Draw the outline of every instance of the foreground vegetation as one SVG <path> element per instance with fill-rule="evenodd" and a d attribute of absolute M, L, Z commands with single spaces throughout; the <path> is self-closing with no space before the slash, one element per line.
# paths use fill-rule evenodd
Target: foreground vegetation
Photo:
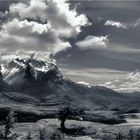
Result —
<path fill-rule="evenodd" d="M 0 139 L 7 140 L 14 140 L 19 138 L 24 139 L 51 140 L 58 140 L 69 139 L 71 138 L 73 140 L 78 137 L 83 137 L 86 139 L 102 139 L 106 140 L 111 139 L 121 140 L 125 139 L 132 140 L 139 140 L 140 138 L 140 128 L 138 129 L 128 128 L 127 130 L 123 131 L 123 128 L 119 130 L 118 128 L 113 130 L 113 126 L 110 127 L 106 124 L 89 122 L 82 119 L 81 116 L 85 114 L 85 109 L 81 108 L 72 107 L 66 106 L 68 107 L 61 108 L 58 112 L 55 117 L 56 119 L 57 120 L 53 119 L 44 118 L 43 120 L 41 119 L 35 123 L 30 124 L 29 122 L 23 123 L 18 123 L 18 114 L 12 110 L 10 110 L 6 118 L 5 119 L 4 126 L 3 124 L 0 128 Z M 23 137 L 19 132 L 20 129 L 21 133 L 25 133 Z M 37 124 L 36 128 L 34 125 L 37 123 Z M 34 132 L 33 129 L 37 129 Z M 26 129 L 27 130 L 22 130 L 22 129 Z M 59 123 L 59 124 L 56 123 L 60 122 Z M 100 129 L 97 128 L 100 127 Z M 58 120 L 60 121 L 55 121 Z"/>

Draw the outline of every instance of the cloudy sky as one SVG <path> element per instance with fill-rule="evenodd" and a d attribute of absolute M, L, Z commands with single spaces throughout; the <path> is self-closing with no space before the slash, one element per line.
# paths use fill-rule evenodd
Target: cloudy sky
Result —
<path fill-rule="evenodd" d="M 49 57 L 55 59 L 65 76 L 70 77 L 76 81 L 82 80 L 93 84 L 97 83 L 97 84 L 117 79 L 129 77 L 128 73 L 134 71 L 138 71 L 140 68 L 140 6 L 140 0 L 114 0 L 110 1 L 104 0 L 30 0 L 0 0 L 0 53 L 1 63 L 17 57 L 26 57 L 35 52 L 37 58 L 46 59 Z"/>

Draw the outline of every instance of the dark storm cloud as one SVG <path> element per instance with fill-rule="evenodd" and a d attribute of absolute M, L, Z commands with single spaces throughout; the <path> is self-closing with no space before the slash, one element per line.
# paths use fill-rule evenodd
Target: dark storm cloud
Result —
<path fill-rule="evenodd" d="M 59 65 L 62 64 L 68 64 L 66 68 L 78 69 L 91 68 L 91 69 L 98 68 L 105 69 L 103 68 L 109 69 L 113 69 L 127 71 L 131 71 L 137 68 L 138 69 L 140 69 L 139 55 L 140 51 L 139 53 L 130 53 L 125 55 L 124 53 L 120 53 L 110 52 L 103 50 L 104 51 L 98 50 L 93 50 L 95 51 L 88 50 L 84 50 L 74 49 L 70 51 L 72 52 L 64 52 L 58 53 L 55 57 Z"/>
<path fill-rule="evenodd" d="M 127 45 L 131 47 L 130 45 L 136 43 L 134 44 L 138 44 L 140 43 L 138 37 L 140 33 L 140 26 L 138 26 L 134 28 L 130 27 L 130 25 L 134 25 L 135 23 L 140 17 L 139 12 L 140 14 L 140 1 L 110 1 L 104 0 L 106 1 L 87 1 L 89 2 L 83 1 L 73 1 L 71 2 L 73 5 L 77 3 L 81 3 L 79 7 L 76 9 L 80 12 L 84 12 L 87 16 L 91 22 L 93 22 L 92 26 L 86 27 L 88 28 L 83 28 L 83 32 L 77 37 L 79 37 L 78 40 L 84 39 L 85 36 L 92 35 L 102 36 L 109 35 L 112 42 L 121 44 L 125 43 Z M 129 26 L 130 28 L 126 29 L 128 30 L 117 29 L 113 27 L 109 26 L 111 27 L 104 26 L 105 22 L 109 20 L 111 20 L 116 21 Z"/>
<path fill-rule="evenodd" d="M 71 51 L 66 51 L 62 53 L 62 52 L 57 55 L 58 62 L 66 64 L 70 64 L 71 67 L 76 67 L 85 68 L 83 67 L 92 68 L 105 68 L 121 70 L 129 70 L 140 69 L 140 41 L 139 37 L 140 33 L 140 23 L 139 25 L 140 19 L 140 7 L 140 1 L 87 1 L 71 1 L 71 6 L 76 5 L 80 2 L 80 4 L 77 9 L 79 13 L 85 13 L 92 25 L 88 27 L 83 27 L 82 31 L 75 40 L 72 40 L 73 48 Z M 95 44 L 93 42 L 93 48 L 92 46 L 86 50 L 82 50 L 78 48 L 77 47 L 74 42 L 77 42 L 85 39 L 88 36 L 97 36 L 99 37 L 104 36 L 108 36 L 109 43 L 106 49 L 102 50 L 97 50 L 99 49 L 95 48 Z M 114 23 L 109 26 L 104 25 L 108 21 L 114 21 L 112 22 Z M 61 60 L 62 62 L 59 61 Z"/>

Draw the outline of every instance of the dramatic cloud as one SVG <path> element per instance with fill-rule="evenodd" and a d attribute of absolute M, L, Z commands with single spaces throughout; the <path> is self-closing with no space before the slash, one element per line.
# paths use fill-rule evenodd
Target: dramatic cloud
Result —
<path fill-rule="evenodd" d="M 76 43 L 77 46 L 82 49 L 96 49 L 94 48 L 99 49 L 103 49 L 107 47 L 108 40 L 109 42 L 108 36 L 99 36 L 101 37 L 93 36 L 87 36 L 85 39 Z"/>
<path fill-rule="evenodd" d="M 1 26 L 2 29 L 0 33 L 0 46 L 6 49 L 13 50 L 19 49 L 38 50 L 44 49 L 45 51 L 46 47 L 48 49 L 54 49 L 50 47 L 55 47 L 56 45 L 61 43 L 61 41 L 51 30 L 48 24 L 42 24 L 32 21 L 30 21 L 30 22 L 26 20 L 20 21 L 20 20 L 15 18 L 15 19 L 6 23 Z"/>
<path fill-rule="evenodd" d="M 27 20 L 19 21 L 19 20 L 15 18 L 16 19 L 14 19 L 11 21 L 7 23 L 2 25 L 2 27 L 3 31 L 8 32 L 12 34 L 18 34 L 22 36 L 23 34 L 25 35 L 29 35 L 30 32 L 30 34 L 35 33 L 40 34 L 47 33 L 50 29 L 49 25 L 47 24 L 42 24 L 32 21 L 28 22 Z M 21 31 L 21 32 L 18 31 L 22 30 Z"/>
<path fill-rule="evenodd" d="M 2 29 L 0 33 L 0 41 L 1 47 L 2 47 L 11 51 L 18 49 L 22 49 L 35 50 L 49 51 L 55 53 L 62 50 L 66 49 L 67 47 L 71 47 L 69 43 L 70 42 L 63 41 L 58 37 L 48 24 L 41 24 L 34 21 L 30 21 L 30 22 L 26 20 L 20 21 L 17 19 L 13 19 L 13 20 L 7 23 L 2 25 Z M 57 47 L 62 46 L 59 48 Z"/>
<path fill-rule="evenodd" d="M 107 26 L 113 26 L 117 28 L 128 29 L 128 28 L 132 28 L 136 27 L 140 25 L 140 18 L 138 18 L 135 22 L 129 23 L 122 23 L 118 21 L 108 20 L 106 21 L 104 25 Z"/>
<path fill-rule="evenodd" d="M 140 73 L 137 69 L 136 71 L 129 73 L 125 74 L 124 78 L 122 80 L 121 78 L 119 79 L 114 80 L 106 82 L 105 84 L 102 84 L 102 86 L 107 86 L 105 87 L 111 88 L 118 91 L 127 91 L 131 92 L 140 91 Z"/>
<path fill-rule="evenodd" d="M 46 1 L 38 0 L 31 0 L 28 4 L 20 2 L 15 4 L 12 4 L 9 9 L 10 19 L 8 22 L 2 24 L 0 32 L 0 44 L 1 48 L 8 49 L 9 51 L 13 51 L 17 49 L 24 49 L 40 51 L 47 51 L 51 53 L 56 53 L 71 47 L 70 43 L 66 40 L 72 37 L 76 37 L 81 31 L 81 27 L 90 25 L 87 18 L 84 14 L 78 14 L 75 9 L 71 10 L 70 11 L 70 6 L 67 2 L 66 0 L 50 0 Z M 3 16 L 2 13 L 1 16 Z"/>
<path fill-rule="evenodd" d="M 119 28 L 127 29 L 127 25 L 124 24 L 118 21 L 108 20 L 105 22 L 105 26 L 113 26 Z"/>
<path fill-rule="evenodd" d="M 88 68 L 94 69 L 95 68 L 102 68 L 120 70 L 124 71 L 128 71 L 136 69 L 140 69 L 140 41 L 139 37 L 140 31 L 139 21 L 140 15 L 140 2 L 138 1 L 111 1 L 95 1 L 91 0 L 89 1 L 83 0 L 81 1 L 67 0 L 23 0 L 0 1 L 0 22 L 1 26 L 0 33 L 0 53 L 5 52 L 12 52 L 17 50 L 30 51 L 36 52 L 36 54 L 40 54 L 42 58 L 49 54 L 47 53 L 52 53 L 55 55 L 49 55 L 55 57 L 58 63 L 64 66 L 74 68 L 76 67 L 79 74 L 79 69 Z M 23 53 L 17 53 L 16 56 L 10 56 L 14 58 L 22 54 Z M 84 80 L 80 79 L 77 81 L 84 81 L 87 77 L 87 73 Z M 3 60 L 9 57 L 8 56 L 4 56 Z M 74 76 L 75 80 L 78 77 Z"/>
<path fill-rule="evenodd" d="M 69 37 L 76 36 L 81 30 L 81 26 L 89 25 L 90 24 L 88 21 L 88 20 L 85 15 L 81 14 L 79 15 L 74 8 L 74 10 L 72 10 L 68 9 L 70 8 L 69 5 L 66 0 L 48 0 L 47 2 L 39 0 L 31 0 L 30 5 L 27 5 L 22 3 L 14 4 L 10 6 L 10 11 L 11 13 L 19 15 L 21 19 L 30 18 L 36 20 L 41 20 L 42 22 L 46 22 L 50 24 L 52 29 L 55 30 L 56 34 L 63 37 Z"/>
<path fill-rule="evenodd" d="M 12 61 L 14 59 L 19 58 L 23 59 L 24 58 L 28 58 L 26 59 L 33 57 L 40 60 L 44 60 L 51 61 L 49 57 L 49 53 L 47 52 L 37 51 L 39 52 L 35 51 L 30 51 L 18 50 L 14 52 L 6 52 L 6 51 L 1 54 L 0 56 L 0 60 L 4 62 L 2 63 L 6 63 Z"/>

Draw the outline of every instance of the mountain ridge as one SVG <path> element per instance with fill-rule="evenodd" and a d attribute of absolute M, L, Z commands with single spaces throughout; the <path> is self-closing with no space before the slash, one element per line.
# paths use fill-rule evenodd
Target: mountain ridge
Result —
<path fill-rule="evenodd" d="M 124 101 L 127 97 L 111 89 L 101 86 L 89 86 L 78 83 L 76 83 L 67 78 L 64 78 L 62 74 L 56 64 L 50 62 L 32 59 L 17 59 L 19 58 L 12 60 L 8 65 L 3 68 L 2 75 L 4 84 L 5 86 L 5 83 L 8 88 L 7 89 L 0 92 L 5 92 L 7 93 L 2 95 L 11 100 L 19 101 L 20 102 L 24 99 L 24 102 L 45 104 L 48 105 L 52 104 L 53 105 L 65 105 L 71 104 L 87 106 L 92 106 L 95 104 L 104 104 L 102 105 L 111 104 L 120 103 L 120 101 L 122 105 Z"/>

